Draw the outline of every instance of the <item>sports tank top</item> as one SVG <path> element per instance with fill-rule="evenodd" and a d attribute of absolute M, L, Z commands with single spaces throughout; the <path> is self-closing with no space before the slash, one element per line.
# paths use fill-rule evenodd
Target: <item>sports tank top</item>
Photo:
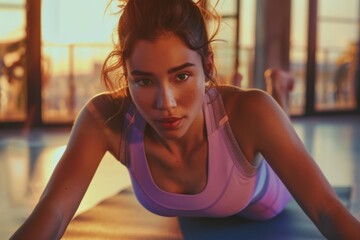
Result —
<path fill-rule="evenodd" d="M 221 97 L 216 88 L 211 88 L 206 93 L 203 106 L 208 142 L 208 155 L 207 182 L 205 188 L 200 192 L 196 194 L 183 194 L 168 192 L 163 190 L 157 186 L 153 179 L 147 162 L 144 145 L 144 133 L 146 122 L 137 111 L 135 105 L 129 104 L 123 129 L 120 157 L 125 159 L 125 162 L 130 174 L 133 189 L 136 197 L 143 206 L 150 211 L 156 214 L 164 216 L 170 216 L 187 217 L 191 216 L 202 217 L 223 217 L 237 214 L 247 207 L 251 203 L 260 198 L 266 184 L 268 165 L 263 160 L 255 167 L 246 160 L 235 139 L 231 130 Z"/>

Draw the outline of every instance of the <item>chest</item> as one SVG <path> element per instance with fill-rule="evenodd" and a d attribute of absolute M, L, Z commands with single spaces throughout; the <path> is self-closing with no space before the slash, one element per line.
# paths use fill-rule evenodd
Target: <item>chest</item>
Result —
<path fill-rule="evenodd" d="M 240 169 L 232 157 L 236 155 L 233 151 L 234 149 L 225 141 L 220 141 L 219 134 L 212 134 L 208 139 L 207 145 L 203 146 L 197 145 L 197 150 L 190 154 L 195 157 L 186 158 L 190 162 L 184 162 L 184 158 L 178 158 L 178 155 L 165 152 L 155 146 L 135 142 L 129 146 L 129 169 L 135 194 L 140 203 L 146 208 L 154 213 L 166 216 L 228 216 L 239 212 L 242 207 L 248 202 L 254 188 L 255 179 L 254 175 L 246 172 L 245 169 Z"/>
<path fill-rule="evenodd" d="M 151 144 L 145 144 L 145 151 L 147 163 L 153 180 L 159 188 L 167 192 L 187 194 L 195 194 L 201 192 L 206 187 L 208 175 L 208 148 L 207 143 L 203 143 L 188 154 L 178 154 L 169 152 L 162 147 Z"/>

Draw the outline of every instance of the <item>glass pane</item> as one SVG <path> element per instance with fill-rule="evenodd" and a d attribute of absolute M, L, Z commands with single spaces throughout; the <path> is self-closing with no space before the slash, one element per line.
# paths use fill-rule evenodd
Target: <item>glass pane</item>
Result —
<path fill-rule="evenodd" d="M 335 0 L 318 0 L 318 13 L 319 17 L 323 17 L 348 18 L 358 19 L 358 4 L 359 0 L 341 0 L 343 1 Z"/>
<path fill-rule="evenodd" d="M 254 58 L 255 36 L 255 27 L 256 5 L 256 1 L 242 1 L 240 7 L 240 28 L 239 35 L 240 33 L 239 40 L 240 38 L 239 67 L 238 72 L 242 74 L 241 87 L 253 87 L 253 72 Z"/>
<path fill-rule="evenodd" d="M 226 0 L 210 0 L 209 2 L 212 7 L 216 6 L 216 9 L 219 14 L 223 16 L 226 15 L 235 15 L 236 13 L 236 8 L 237 0 L 230 0 L 232 1 Z"/>
<path fill-rule="evenodd" d="M 235 52 L 235 39 L 236 23 L 236 19 L 223 19 L 221 23 L 221 27 L 216 39 L 219 39 L 219 41 L 214 42 L 213 46 L 215 54 L 215 60 L 217 69 L 218 79 L 220 83 L 227 83 L 231 80 L 229 79 L 234 72 Z"/>
<path fill-rule="evenodd" d="M 47 122 L 67 122 L 72 121 L 83 105 L 95 94 L 105 90 L 100 83 L 100 73 L 103 61 L 110 50 L 111 45 L 93 44 L 87 44 L 48 44 L 43 47 L 43 52 L 46 57 L 43 66 L 46 65 L 46 69 L 51 69 L 48 73 L 44 69 L 45 81 L 43 96 L 43 119 Z"/>
<path fill-rule="evenodd" d="M 26 50 L 25 41 L 25 12 L 23 7 L 10 8 L 6 5 L 0 4 L 0 22 L 2 23 L 6 22 L 6 24 L 1 24 L 0 31 L 0 121 L 19 121 L 25 119 L 26 99 L 25 51 Z"/>
<path fill-rule="evenodd" d="M 255 32 L 255 13 L 256 1 L 240 1 L 240 18 L 238 19 L 240 23 L 239 36 L 238 57 L 239 65 L 236 71 L 241 74 L 242 78 L 241 79 L 234 77 L 236 52 L 235 53 L 236 47 L 236 14 L 237 0 L 229 1 L 222 0 L 218 2 L 217 9 L 218 13 L 223 16 L 227 16 L 226 18 L 222 18 L 220 31 L 217 37 L 220 41 L 213 43 L 219 80 L 220 83 L 228 83 L 243 87 L 252 87 L 252 78 L 254 54 Z M 213 5 L 217 2 L 217 0 L 213 0 L 209 2 Z"/>
<path fill-rule="evenodd" d="M 42 51 L 43 61 L 46 62 L 46 70 L 43 70 L 45 74 L 43 74 L 43 87 L 42 98 L 43 118 L 44 122 L 50 119 L 58 119 L 64 121 L 71 121 L 73 116 L 69 114 L 68 106 L 69 94 L 68 88 L 69 78 L 69 52 L 66 45 L 44 44 Z M 46 76 L 44 79 L 44 75 Z"/>
<path fill-rule="evenodd" d="M 2 7 L 6 5 L 9 6 L 15 5 L 19 5 L 23 6 L 24 5 L 26 0 L 0 0 L 0 7 Z"/>
<path fill-rule="evenodd" d="M 290 92 L 289 105 L 289 115 L 301 115 L 304 113 L 305 105 L 305 95 L 306 85 L 305 76 L 306 72 L 307 50 L 307 36 L 308 2 L 301 0 L 293 0 L 291 6 L 291 20 L 290 53 L 290 65 L 291 71 L 294 76 L 295 82 L 294 88 L 292 92 Z"/>
<path fill-rule="evenodd" d="M 223 84 L 230 83 L 232 77 L 234 73 L 235 61 L 235 51 L 236 47 L 235 43 L 236 39 L 236 28 L 237 0 L 228 1 L 222 0 L 210 0 L 209 3 L 211 7 L 215 7 L 218 14 L 222 17 L 220 25 L 220 30 L 215 38 L 219 40 L 213 44 L 215 55 L 215 59 L 217 67 L 217 72 L 218 82 Z"/>
<path fill-rule="evenodd" d="M 117 11 L 116 7 L 110 6 L 109 10 L 104 13 L 106 6 L 106 1 L 89 0 L 77 0 L 79 1 L 65 0 L 61 1 L 55 0 L 43 0 L 42 11 L 43 22 L 42 27 L 43 47 L 42 51 L 43 55 L 43 73 L 44 83 L 42 96 L 43 100 L 43 118 L 44 122 L 67 122 L 72 121 L 86 101 L 90 99 L 95 94 L 105 90 L 100 83 L 100 73 L 103 62 L 110 51 L 112 46 L 112 35 L 117 23 L 119 16 L 111 14 Z M 78 11 L 85 6 L 87 11 Z M 117 0 L 112 2 L 116 4 Z"/>
<path fill-rule="evenodd" d="M 320 13 L 324 15 L 318 19 L 318 37 L 317 60 L 317 70 L 315 92 L 316 90 L 315 109 L 319 111 L 336 110 L 351 110 L 356 108 L 355 83 L 355 76 L 357 65 L 358 23 L 358 1 L 351 0 L 341 1 L 341 4 L 330 4 L 326 1 L 319 1 Z"/>

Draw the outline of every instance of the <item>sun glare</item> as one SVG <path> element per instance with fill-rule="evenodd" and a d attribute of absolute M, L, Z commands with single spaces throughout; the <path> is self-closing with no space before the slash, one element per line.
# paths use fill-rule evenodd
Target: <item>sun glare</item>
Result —
<path fill-rule="evenodd" d="M 51 43 L 58 43 L 70 44 L 77 43 L 104 43 L 111 42 L 112 33 L 116 25 L 117 16 L 112 15 L 110 11 L 105 11 L 107 5 L 107 1 L 91 0 L 79 0 L 75 1 L 71 0 L 64 0 L 60 1 L 56 0 L 43 0 L 42 7 L 42 35 L 44 42 Z M 114 0 L 112 4 L 117 3 Z"/>

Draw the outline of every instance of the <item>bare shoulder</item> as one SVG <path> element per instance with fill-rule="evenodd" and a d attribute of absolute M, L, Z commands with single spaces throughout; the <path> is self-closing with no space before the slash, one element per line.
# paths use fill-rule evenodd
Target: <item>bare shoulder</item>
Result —
<path fill-rule="evenodd" d="M 250 117 L 254 117 L 258 115 L 266 114 L 267 111 L 274 111 L 280 110 L 282 111 L 274 100 L 269 94 L 262 90 L 258 89 L 242 89 L 237 87 L 229 86 L 219 86 L 218 90 L 223 100 L 226 111 L 230 118 L 234 118 L 236 119 L 240 118 L 245 119 Z"/>
<path fill-rule="evenodd" d="M 113 131 L 118 130 L 119 122 L 121 127 L 121 122 L 123 118 L 122 116 L 124 111 L 126 107 L 126 97 L 119 95 L 115 95 L 109 92 L 104 92 L 96 95 L 87 102 L 82 111 L 89 115 L 96 120 L 97 123 L 103 126 L 107 126 L 109 128 Z"/>
<path fill-rule="evenodd" d="M 126 111 L 127 102 L 126 98 L 118 95 L 114 95 L 108 92 L 104 92 L 92 97 L 85 105 L 80 112 L 75 122 L 72 133 L 78 136 L 86 136 L 82 141 L 89 141 L 89 138 L 94 138 L 94 141 L 97 141 L 98 146 L 103 145 L 105 150 L 109 151 L 111 153 L 116 157 L 120 143 L 121 130 L 123 123 L 125 109 Z"/>
<path fill-rule="evenodd" d="M 287 116 L 273 98 L 269 94 L 262 90 L 258 89 L 242 89 L 230 86 L 219 86 L 218 90 L 222 98 L 226 112 L 228 116 L 230 125 L 235 138 L 247 159 L 251 162 L 257 152 L 259 152 L 261 146 L 259 144 L 263 139 L 265 134 L 276 125 L 283 124 L 288 121 Z"/>

